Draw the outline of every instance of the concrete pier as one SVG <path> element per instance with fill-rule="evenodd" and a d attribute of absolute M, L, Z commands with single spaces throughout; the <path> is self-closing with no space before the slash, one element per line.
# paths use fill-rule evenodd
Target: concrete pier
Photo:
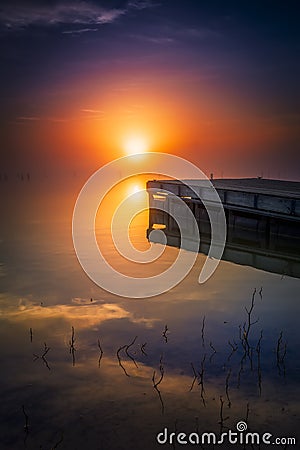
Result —
<path fill-rule="evenodd" d="M 296 182 L 262 179 L 216 179 L 212 182 L 220 197 L 225 213 L 227 225 L 227 237 L 223 259 L 252 266 L 273 272 L 300 277 L 300 182 Z M 163 230 L 166 236 L 168 245 L 180 247 L 181 243 L 179 228 L 172 216 L 172 204 L 175 196 L 181 198 L 188 206 L 196 220 L 200 234 L 200 252 L 207 253 L 210 244 L 211 232 L 209 218 L 202 200 L 211 202 L 211 190 L 205 180 L 189 180 L 188 183 L 193 186 L 192 190 L 182 182 L 173 180 L 153 180 L 146 183 L 149 195 L 149 227 L 147 231 L 148 238 L 151 230 L 159 228 Z M 192 225 L 187 219 L 186 227 L 192 241 L 194 233 Z"/>

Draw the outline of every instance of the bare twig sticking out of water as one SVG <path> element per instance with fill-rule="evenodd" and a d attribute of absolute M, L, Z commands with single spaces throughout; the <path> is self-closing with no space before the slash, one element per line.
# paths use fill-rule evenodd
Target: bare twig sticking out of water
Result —
<path fill-rule="evenodd" d="M 201 334 L 202 342 L 202 346 L 205 347 L 204 335 L 205 323 L 205 315 L 203 316 L 202 325 Z"/>
<path fill-rule="evenodd" d="M 253 370 L 253 348 L 251 347 L 250 347 L 249 352 L 250 368 L 252 372 Z"/>
<path fill-rule="evenodd" d="M 134 345 L 135 342 L 137 338 L 137 336 L 135 336 L 134 340 L 128 345 L 125 346 L 125 352 L 127 356 L 131 359 L 136 367 L 137 369 L 138 367 L 138 366 L 134 358 L 128 351 L 129 348 L 133 345 Z"/>
<path fill-rule="evenodd" d="M 100 353 L 98 361 L 98 366 L 100 369 L 101 362 L 103 355 L 103 350 L 101 346 L 100 340 L 98 338 L 98 345 Z"/>
<path fill-rule="evenodd" d="M 120 355 L 120 352 L 126 348 L 126 345 L 125 345 L 123 346 L 122 346 L 117 350 L 117 354 L 118 362 L 120 366 L 124 372 L 127 377 L 131 376 L 127 373 L 127 372 L 125 368 L 122 363 Z"/>
<path fill-rule="evenodd" d="M 287 348 L 287 344 L 285 343 L 283 343 L 283 332 L 281 331 L 277 342 L 276 353 L 277 361 L 277 365 L 279 373 L 280 376 L 283 368 L 283 373 L 285 377 L 285 359 Z"/>
<path fill-rule="evenodd" d="M 259 293 L 261 299 L 261 301 L 263 297 L 262 293 L 263 289 L 261 286 Z"/>
<path fill-rule="evenodd" d="M 29 418 L 27 413 L 26 413 L 24 405 L 22 405 L 22 410 L 24 415 L 25 421 L 24 429 L 26 434 L 28 434 L 29 430 Z"/>
<path fill-rule="evenodd" d="M 145 352 L 145 348 L 147 344 L 147 342 L 145 342 L 145 343 L 141 345 L 141 353 L 145 356 L 147 356 L 147 353 Z"/>
<path fill-rule="evenodd" d="M 251 317 L 254 307 L 255 303 L 256 287 L 253 292 L 252 297 L 251 305 L 249 311 L 246 306 L 245 309 L 247 313 L 247 325 L 248 326 L 244 327 L 244 338 L 249 350 L 249 344 L 248 339 L 251 326 L 258 322 L 258 319 L 253 322 L 252 321 L 252 317 Z"/>
<path fill-rule="evenodd" d="M 199 373 L 199 379 L 198 383 L 201 387 L 201 389 L 200 393 L 203 403 L 204 406 L 206 406 L 205 400 L 204 397 L 205 390 L 204 387 L 204 367 L 206 356 L 206 354 L 205 354 L 201 362 L 201 370 Z"/>
<path fill-rule="evenodd" d="M 209 360 L 210 364 L 212 361 L 213 356 L 217 353 L 217 352 L 211 341 L 210 340 L 210 345 L 209 343 L 211 350 L 212 348 L 213 352 L 210 357 Z"/>
<path fill-rule="evenodd" d="M 47 347 L 46 341 L 44 344 L 44 352 L 41 357 L 44 358 L 45 358 L 46 355 L 50 349 L 51 348 Z"/>
<path fill-rule="evenodd" d="M 162 334 L 162 336 L 164 337 L 166 344 L 168 341 L 168 337 L 167 333 L 169 330 L 166 324 L 165 327 L 165 328 Z"/>
<path fill-rule="evenodd" d="M 48 345 L 45 343 L 44 344 L 44 351 L 42 355 L 41 356 L 34 354 L 33 353 L 34 359 L 35 362 L 38 359 L 42 359 L 43 362 L 48 369 L 49 370 L 51 370 L 47 360 L 46 357 L 46 356 L 50 349 L 51 348 L 46 346 Z"/>
<path fill-rule="evenodd" d="M 249 401 L 246 406 L 246 414 L 245 421 L 248 425 L 249 416 L 250 408 Z"/>
<path fill-rule="evenodd" d="M 283 333 L 281 330 L 277 343 L 276 353 L 277 357 L 277 361 L 278 365 L 280 363 L 282 359 L 280 355 L 282 344 L 282 339 Z"/>
<path fill-rule="evenodd" d="M 192 381 L 191 388 L 190 386 L 189 392 L 191 392 L 192 391 L 195 384 L 196 380 L 198 380 L 198 384 L 201 388 L 200 389 L 200 395 L 203 402 L 204 406 L 206 406 L 206 404 L 204 396 L 205 392 L 204 385 L 204 374 L 205 366 L 204 368 L 205 363 L 206 355 L 205 353 L 201 362 L 201 370 L 197 372 L 192 362 L 191 365 L 193 372 L 194 377 Z"/>
<path fill-rule="evenodd" d="M 162 414 L 164 414 L 164 403 L 161 394 L 160 390 L 158 389 L 158 385 L 162 382 L 164 375 L 164 368 L 162 360 L 163 356 L 161 354 L 159 370 L 160 372 L 160 377 L 157 382 L 156 380 L 155 382 L 156 371 L 154 370 L 152 378 L 152 381 L 154 389 L 157 391 L 158 396 L 160 400 L 162 410 Z"/>
<path fill-rule="evenodd" d="M 229 339 L 228 343 L 231 348 L 231 352 L 228 357 L 227 360 L 229 361 L 234 353 L 236 350 L 237 352 L 238 347 L 237 342 L 236 344 L 235 339 L 232 344 L 230 340 Z"/>
<path fill-rule="evenodd" d="M 218 423 L 221 425 L 221 429 L 223 429 L 224 425 L 224 421 L 225 421 L 229 418 L 228 416 L 224 418 L 223 413 L 224 401 L 221 395 L 220 397 L 220 410 L 219 414 L 220 420 Z"/>
<path fill-rule="evenodd" d="M 241 374 L 243 371 L 244 362 L 248 355 L 250 363 L 251 370 L 253 370 L 253 350 L 249 342 L 249 334 L 252 326 L 257 323 L 259 319 L 253 321 L 252 316 L 253 311 L 255 304 L 256 288 L 255 288 L 252 295 L 251 305 L 249 309 L 246 306 L 245 308 L 247 315 L 247 320 L 244 322 L 243 327 L 239 326 L 239 335 L 244 352 L 240 364 L 240 368 L 238 376 L 238 387 L 240 386 L 240 382 Z"/>
<path fill-rule="evenodd" d="M 191 392 L 198 377 L 198 375 L 194 367 L 193 363 L 191 363 L 191 365 L 193 372 L 194 376 L 191 386 L 189 390 Z"/>
<path fill-rule="evenodd" d="M 239 326 L 239 338 L 242 343 L 243 343 L 243 337 L 241 323 Z"/>
<path fill-rule="evenodd" d="M 44 343 L 44 352 L 41 357 L 44 363 L 49 370 L 50 370 L 50 368 L 48 364 L 48 361 L 46 360 L 46 356 L 50 349 L 50 347 L 47 347 L 46 343 Z"/>
<path fill-rule="evenodd" d="M 32 344 L 33 340 L 33 332 L 32 328 L 29 329 L 30 337 L 30 341 Z"/>
<path fill-rule="evenodd" d="M 60 439 L 55 443 L 51 450 L 55 450 L 63 441 L 64 437 L 64 435 L 62 431 Z"/>
<path fill-rule="evenodd" d="M 73 325 L 72 327 L 72 331 L 71 340 L 69 342 L 69 349 L 70 353 L 72 356 L 72 365 L 75 366 L 75 355 L 76 349 L 74 345 L 75 343 L 75 331 Z"/>
<path fill-rule="evenodd" d="M 124 350 L 126 355 L 131 359 L 137 368 L 138 368 L 138 366 L 134 358 L 128 351 L 128 350 L 135 342 L 137 338 L 137 336 L 135 336 L 135 337 L 131 343 L 121 346 L 117 351 L 117 356 L 119 364 L 123 371 L 124 371 L 125 375 L 129 377 L 130 376 L 126 370 L 123 364 L 120 356 L 120 352 Z"/>
<path fill-rule="evenodd" d="M 231 401 L 229 395 L 229 381 L 231 374 L 231 368 L 230 368 L 227 375 L 225 384 L 226 398 L 227 396 L 228 405 L 229 409 L 231 406 Z"/>
<path fill-rule="evenodd" d="M 263 331 L 261 331 L 260 337 L 257 344 L 256 348 L 257 356 L 257 365 L 258 381 L 259 395 L 261 395 L 262 389 L 262 384 L 261 365 L 261 358 L 260 360 L 261 352 L 261 343 L 263 335 Z"/>
<path fill-rule="evenodd" d="M 22 409 L 25 419 L 24 431 L 24 435 L 23 444 L 26 449 L 27 445 L 26 444 L 29 432 L 29 418 L 25 410 L 24 404 L 23 406 L 22 404 Z"/>

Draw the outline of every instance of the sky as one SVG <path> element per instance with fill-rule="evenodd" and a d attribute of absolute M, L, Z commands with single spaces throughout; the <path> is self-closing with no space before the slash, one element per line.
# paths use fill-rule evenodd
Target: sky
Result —
<path fill-rule="evenodd" d="M 214 173 L 214 177 L 234 177 L 255 176 L 300 180 L 300 94 L 299 84 L 300 74 L 300 6 L 298 1 L 269 1 L 119 0 L 102 0 L 14 1 L 2 0 L 0 8 L 0 49 L 1 141 L 0 172 L 89 171 L 93 172 L 104 164 L 129 152 L 142 144 L 143 150 L 167 152 L 186 158 L 200 167 L 207 174 Z"/>

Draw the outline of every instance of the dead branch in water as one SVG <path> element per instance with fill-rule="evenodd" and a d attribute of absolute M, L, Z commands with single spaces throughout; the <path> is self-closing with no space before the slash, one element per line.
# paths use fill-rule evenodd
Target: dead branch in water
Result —
<path fill-rule="evenodd" d="M 62 431 L 60 439 L 55 443 L 51 450 L 55 450 L 63 441 L 64 437 L 64 435 Z"/>
<path fill-rule="evenodd" d="M 45 365 L 48 369 L 49 370 L 51 370 L 47 360 L 46 357 L 46 356 L 50 349 L 51 348 L 46 346 L 48 345 L 45 343 L 44 344 L 44 351 L 42 355 L 41 356 L 34 354 L 33 353 L 34 359 L 35 362 L 37 359 L 41 359 Z"/>
<path fill-rule="evenodd" d="M 157 382 L 156 380 L 155 382 L 156 371 L 154 370 L 152 378 L 153 387 L 156 391 L 160 400 L 162 410 L 162 414 L 164 414 L 164 403 L 161 394 L 160 390 L 158 389 L 158 385 L 162 382 L 164 375 L 164 368 L 162 360 L 163 356 L 161 354 L 159 370 L 160 370 L 160 377 Z"/>
<path fill-rule="evenodd" d="M 231 374 L 231 368 L 230 368 L 227 375 L 225 384 L 226 398 L 227 396 L 228 405 L 229 409 L 231 406 L 231 401 L 229 395 L 229 381 Z"/>
<path fill-rule="evenodd" d="M 262 384 L 261 365 L 261 358 L 260 360 L 261 352 L 261 343 L 263 335 L 263 332 L 261 331 L 260 337 L 257 344 L 256 348 L 257 356 L 257 365 L 258 381 L 259 395 L 261 395 L 262 388 Z"/>
<path fill-rule="evenodd" d="M 73 325 L 72 327 L 72 331 L 71 340 L 69 340 L 69 349 L 70 353 L 72 356 L 72 365 L 75 366 L 75 355 L 76 349 L 74 345 L 75 343 L 75 331 Z"/>
<path fill-rule="evenodd" d="M 194 376 L 191 386 L 189 390 L 191 392 L 198 377 L 198 376 L 194 367 L 193 363 L 191 363 L 191 365 L 193 372 Z"/>
<path fill-rule="evenodd" d="M 24 429 L 27 434 L 29 431 L 29 419 L 28 415 L 25 410 L 25 406 L 23 404 L 22 406 L 22 410 L 25 418 L 25 422 Z"/>
<path fill-rule="evenodd" d="M 98 363 L 98 367 L 100 368 L 101 362 L 103 355 L 103 350 L 100 343 L 100 341 L 98 338 L 98 345 L 100 352 Z"/>
<path fill-rule="evenodd" d="M 252 297 L 251 305 L 249 311 L 246 306 L 245 309 L 247 313 L 247 327 L 244 327 L 244 338 L 249 349 L 249 344 L 248 340 L 249 334 L 251 327 L 252 326 L 258 322 L 258 319 L 253 322 L 252 321 L 252 314 L 254 307 L 255 303 L 256 287 L 253 292 Z"/>
<path fill-rule="evenodd" d="M 210 357 L 209 360 L 210 364 L 212 361 L 212 359 L 217 352 L 211 341 L 210 340 L 210 345 L 209 343 L 211 350 L 212 348 L 213 352 Z"/>
<path fill-rule="evenodd" d="M 249 417 L 250 407 L 248 402 L 246 408 L 246 413 L 245 422 L 248 424 Z"/>
<path fill-rule="evenodd" d="M 223 413 L 224 401 L 221 395 L 220 398 L 220 410 L 219 414 L 220 420 L 218 423 L 220 424 L 222 430 L 224 426 L 224 421 L 225 421 L 229 418 L 228 416 L 224 418 Z"/>
<path fill-rule="evenodd" d="M 206 406 L 206 404 L 204 396 L 205 391 L 204 386 L 204 367 L 206 356 L 206 354 L 205 354 L 201 362 L 201 370 L 199 373 L 199 378 L 198 385 L 202 386 L 201 387 L 201 389 L 200 393 L 203 403 L 204 406 Z"/>
<path fill-rule="evenodd" d="M 136 367 L 137 369 L 138 367 L 138 366 L 134 358 L 128 351 L 128 350 L 135 342 L 137 338 L 137 336 L 135 336 L 135 337 L 131 343 L 121 346 L 117 351 L 117 356 L 119 364 L 123 371 L 124 371 L 125 375 L 129 377 L 130 376 L 126 370 L 123 364 L 121 359 L 120 354 L 121 351 L 125 351 L 125 354 L 132 360 Z"/>
<path fill-rule="evenodd" d="M 33 332 L 32 328 L 29 329 L 30 337 L 30 341 L 32 344 L 33 340 Z"/>
<path fill-rule="evenodd" d="M 237 387 L 241 386 L 240 385 L 241 374 L 244 368 L 244 362 L 248 356 L 251 370 L 253 370 L 253 349 L 250 345 L 249 340 L 249 336 L 251 329 L 251 327 L 259 321 L 259 318 L 253 321 L 252 316 L 255 304 L 256 287 L 253 292 L 252 297 L 250 308 L 245 307 L 247 315 L 247 319 L 244 323 L 242 328 L 239 324 L 239 335 L 242 346 L 244 351 L 240 364 L 240 369 L 238 375 L 238 383 Z M 262 295 L 262 289 L 258 292 Z"/>
<path fill-rule="evenodd" d="M 191 387 L 190 387 L 189 391 L 190 393 L 193 389 L 196 381 L 198 380 L 198 384 L 201 388 L 200 389 L 200 396 L 205 407 L 206 405 L 206 404 L 204 396 L 205 392 L 204 385 L 204 372 L 205 366 L 204 368 L 205 363 L 206 355 L 205 353 L 201 362 L 201 370 L 197 372 L 192 362 L 191 365 L 193 372 L 194 377 L 192 381 Z"/>
<path fill-rule="evenodd" d="M 281 330 L 277 343 L 276 352 L 277 364 L 279 375 L 281 375 L 283 368 L 283 373 L 285 377 L 285 358 L 287 350 L 287 344 L 285 343 L 283 343 L 283 333 Z"/>
<path fill-rule="evenodd" d="M 129 348 L 133 345 L 134 345 L 135 342 L 137 338 L 137 336 L 135 336 L 134 340 L 128 345 L 126 345 L 125 350 L 126 355 L 132 360 L 136 367 L 137 369 L 138 367 L 138 366 L 134 358 L 128 351 Z"/>
<path fill-rule="evenodd" d="M 147 342 L 145 342 L 145 343 L 141 345 L 141 353 L 146 356 L 147 356 L 147 353 L 145 352 L 145 348 L 147 344 Z"/>
<path fill-rule="evenodd" d="M 122 346 L 118 349 L 116 354 L 117 354 L 118 361 L 120 366 L 124 372 L 127 377 L 131 376 L 127 373 L 127 372 L 125 368 L 122 363 L 120 355 L 120 352 L 126 348 L 126 345 Z"/>
<path fill-rule="evenodd" d="M 233 345 L 229 339 L 228 343 L 232 350 L 227 359 L 229 361 L 234 353 L 236 350 L 237 352 L 238 346 L 237 344 L 234 339 L 233 343 Z"/>
<path fill-rule="evenodd" d="M 204 337 L 205 321 L 205 315 L 203 316 L 202 325 L 201 333 L 202 341 L 202 346 L 205 347 Z"/>
<path fill-rule="evenodd" d="M 165 328 L 162 334 L 162 336 L 164 337 L 166 344 L 168 341 L 168 337 L 167 332 L 169 331 L 167 325 L 165 325 Z"/>

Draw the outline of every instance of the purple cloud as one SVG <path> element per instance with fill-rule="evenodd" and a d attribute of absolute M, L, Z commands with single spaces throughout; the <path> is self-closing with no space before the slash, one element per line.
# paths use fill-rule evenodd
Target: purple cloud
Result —
<path fill-rule="evenodd" d="M 48 26 L 60 24 L 75 24 L 100 25 L 113 22 L 128 12 L 126 9 L 110 8 L 104 7 L 88 2 L 72 0 L 70 1 L 65 0 L 53 6 L 47 5 L 39 5 L 20 3 L 2 4 L 0 12 L 0 22 L 9 28 L 24 27 L 31 25 L 44 25 Z M 89 31 L 93 31 L 90 29 L 84 29 L 80 32 Z"/>

